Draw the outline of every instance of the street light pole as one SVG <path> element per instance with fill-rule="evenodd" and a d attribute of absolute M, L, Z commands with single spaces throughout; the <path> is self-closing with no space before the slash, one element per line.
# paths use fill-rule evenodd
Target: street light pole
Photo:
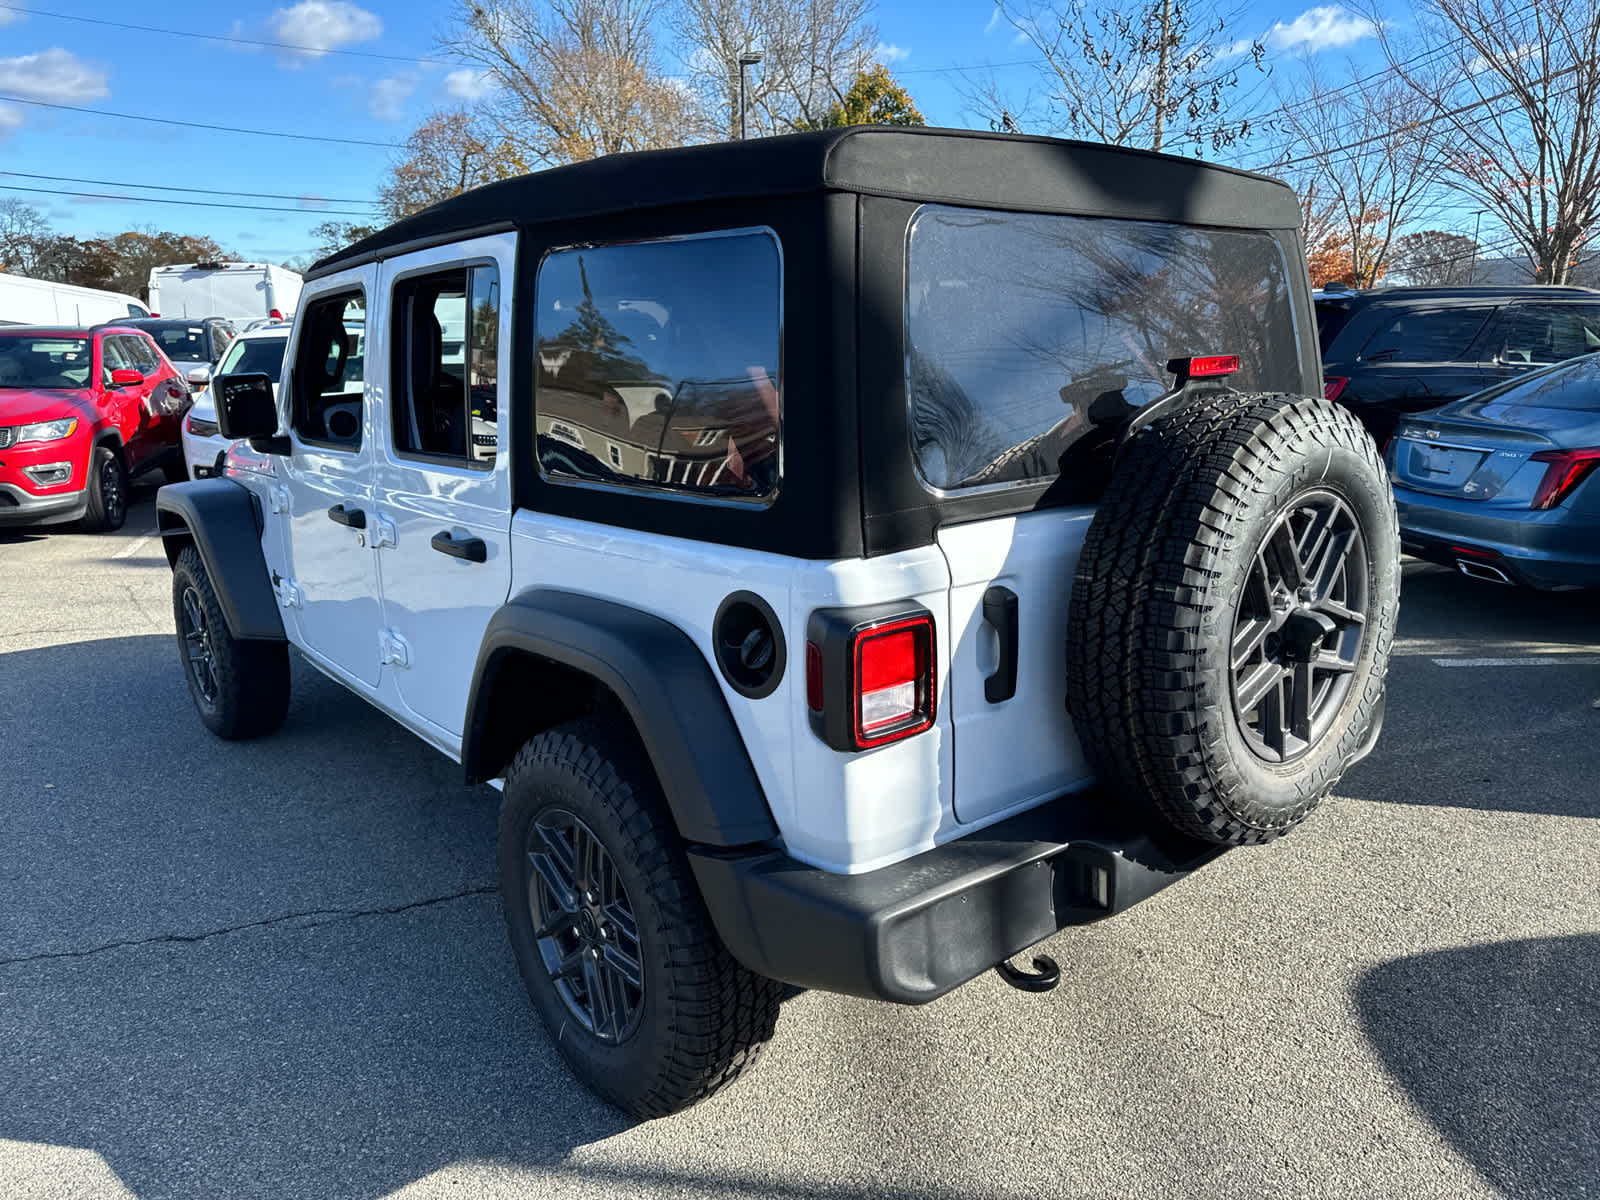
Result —
<path fill-rule="evenodd" d="M 739 74 L 739 140 L 744 140 L 746 136 L 746 68 L 758 64 L 762 61 L 762 55 L 748 50 L 738 58 Z"/>
<path fill-rule="evenodd" d="M 1476 210 L 1473 240 L 1474 243 L 1469 268 L 1469 284 L 1476 282 L 1476 262 L 1479 246 L 1479 229 L 1481 222 L 1481 217 L 1486 210 Z"/>

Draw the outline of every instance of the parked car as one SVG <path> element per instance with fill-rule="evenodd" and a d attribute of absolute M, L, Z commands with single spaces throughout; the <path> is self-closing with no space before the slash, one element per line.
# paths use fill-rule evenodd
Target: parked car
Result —
<path fill-rule="evenodd" d="M 1350 413 L 1323 399 L 1296 195 L 1268 178 L 1142 151 L 945 130 L 861 127 L 609 157 L 486 186 L 424 209 L 308 271 L 280 388 L 263 374 L 222 373 L 213 388 L 230 450 L 223 477 L 162 488 L 156 506 L 172 573 L 180 661 L 200 720 L 219 737 L 258 737 L 284 721 L 290 690 L 289 649 L 463 765 L 466 779 L 501 783 L 499 878 L 510 940 L 531 1000 L 579 1078 L 632 1115 L 660 1116 L 710 1095 L 748 1068 L 773 1033 L 783 984 L 921 1004 L 991 968 L 1036 989 L 1060 975 L 1043 955 L 1029 973 L 1006 960 L 1062 928 L 1113 915 L 1237 847 L 1292 830 L 1377 738 L 1400 582 L 1393 499 L 1377 449 Z"/>
<path fill-rule="evenodd" d="M 205 387 L 214 368 L 238 333 L 230 322 L 220 317 L 177 320 L 153 317 L 122 322 L 125 326 L 141 329 L 151 336 L 170 360 L 183 372 L 192 393 Z"/>
<path fill-rule="evenodd" d="M 169 479 L 184 477 L 179 444 L 180 419 L 190 397 L 182 376 L 143 330 L 113 326 L 96 328 L 0 327 L 0 525 L 50 524 L 80 520 L 90 530 L 114 530 L 124 523 L 129 478 L 151 469 L 164 469 Z"/>
<path fill-rule="evenodd" d="M 220 434 L 212 390 L 208 385 L 197 393 L 183 423 L 182 442 L 184 459 L 190 479 L 203 479 L 219 474 L 224 455 L 232 442 Z M 240 334 L 230 345 L 217 369 L 217 374 L 238 373 L 263 374 L 277 387 L 289 337 L 289 326 L 278 324 Z"/>
<path fill-rule="evenodd" d="M 150 315 L 147 307 L 134 296 L 42 280 L 0 272 L 0 324 L 18 324 L 60 327 L 84 327 L 100 323 Z"/>
<path fill-rule="evenodd" d="M 1476 287 L 1396 288 L 1344 293 L 1319 292 L 1316 309 L 1327 397 L 1351 408 L 1382 447 L 1404 415 L 1425 411 L 1547 364 L 1600 349 L 1600 292 L 1578 287 Z"/>
<path fill-rule="evenodd" d="M 147 289 L 151 314 L 169 318 L 190 318 L 221 315 L 242 325 L 252 318 L 281 318 L 295 310 L 301 288 L 300 274 L 268 263 L 199 262 L 155 267 L 150 270 Z"/>
<path fill-rule="evenodd" d="M 1470 577 L 1546 590 L 1600 586 L 1600 356 L 1591 354 L 1533 372 L 1400 423 L 1388 455 L 1404 547 L 1415 556 L 1452 566 Z"/>

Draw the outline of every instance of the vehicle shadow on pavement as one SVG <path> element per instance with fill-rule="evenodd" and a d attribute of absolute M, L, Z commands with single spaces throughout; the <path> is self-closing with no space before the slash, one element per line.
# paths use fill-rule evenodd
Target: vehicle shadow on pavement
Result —
<path fill-rule="evenodd" d="M 1600 1177 L 1600 1122 L 1597 1118 L 1596 1082 L 1600 1076 L 1600 935 L 1586 934 L 1472 946 L 1404 958 L 1374 968 L 1357 986 L 1356 1001 L 1366 1033 L 1391 1073 L 1459 1154 L 1505 1194 L 1523 1200 L 1586 1195 Z"/>
<path fill-rule="evenodd" d="M 494 874 L 495 793 L 462 786 L 457 766 L 297 661 L 290 719 L 281 732 L 253 743 L 223 743 L 205 733 L 192 712 L 170 636 L 114 638 L 0 654 L 0 718 L 10 758 L 0 816 L 5 901 L 0 904 L 0 1139 L 91 1150 L 135 1195 L 378 1196 L 465 1159 L 556 1166 L 577 1146 L 621 1132 L 630 1123 L 573 1081 L 529 1005 L 505 938 Z M 17 1162 L 13 1147 L 0 1164 L 0 1182 Z"/>
<path fill-rule="evenodd" d="M 1401 654 L 1480 656 L 1500 656 L 1528 653 L 1533 646 L 1546 650 L 1569 646 L 1576 652 L 1591 650 L 1600 654 L 1600 591 L 1545 592 L 1469 579 L 1440 566 L 1407 560 L 1405 564 L 1398 634 Z"/>

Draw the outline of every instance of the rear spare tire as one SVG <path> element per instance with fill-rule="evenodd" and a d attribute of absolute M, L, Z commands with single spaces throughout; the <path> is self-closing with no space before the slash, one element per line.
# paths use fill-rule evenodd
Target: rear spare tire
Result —
<path fill-rule="evenodd" d="M 1314 808 L 1366 746 L 1382 711 L 1384 682 L 1399 603 L 1399 540 L 1393 496 L 1375 445 L 1350 413 L 1318 398 L 1218 392 L 1159 419 L 1137 434 L 1119 463 L 1089 531 L 1075 575 L 1069 618 L 1068 704 L 1086 753 L 1101 779 L 1114 793 L 1132 796 L 1181 833 L 1221 844 L 1261 843 L 1289 830 Z"/>

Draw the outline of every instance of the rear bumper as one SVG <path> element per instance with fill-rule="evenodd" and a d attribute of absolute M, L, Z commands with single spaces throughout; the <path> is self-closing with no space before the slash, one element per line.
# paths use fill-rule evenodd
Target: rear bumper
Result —
<path fill-rule="evenodd" d="M 689 858 L 716 927 L 734 956 L 755 972 L 793 985 L 911 1004 L 932 1000 L 1067 926 L 1093 922 L 1127 909 L 1217 858 L 1224 848 L 1151 835 L 1093 811 L 1110 806 L 1080 793 L 1030 811 L 888 867 L 858 875 L 837 875 L 803 864 L 776 850 L 732 851 L 690 846 Z"/>
<path fill-rule="evenodd" d="M 88 494 L 85 490 L 41 496 L 35 495 L 11 484 L 0 483 L 0 527 L 56 524 L 77 520 L 85 514 Z"/>
<path fill-rule="evenodd" d="M 1600 527 L 1567 509 L 1509 514 L 1485 510 L 1482 503 L 1422 495 L 1396 485 L 1395 492 L 1403 549 L 1416 557 L 1455 568 L 1462 561 L 1488 563 L 1517 583 L 1544 590 L 1600 586 Z M 1462 555 L 1455 547 L 1482 552 Z"/>

